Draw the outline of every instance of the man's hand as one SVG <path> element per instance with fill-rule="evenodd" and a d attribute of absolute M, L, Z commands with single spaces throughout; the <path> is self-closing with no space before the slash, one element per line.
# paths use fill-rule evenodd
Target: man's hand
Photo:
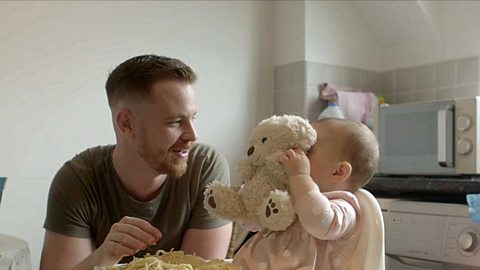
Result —
<path fill-rule="evenodd" d="M 102 266 L 110 266 L 116 263 L 125 256 L 133 255 L 139 251 L 144 249 L 149 245 L 157 244 L 155 243 L 162 238 L 161 232 L 146 221 L 138 218 L 129 217 L 125 216 L 117 223 L 113 224 L 108 235 L 100 247 L 94 252 L 98 254 L 102 261 Z"/>
<path fill-rule="evenodd" d="M 296 149 L 288 149 L 279 157 L 279 161 L 282 165 L 286 172 L 289 177 L 300 175 L 310 175 L 310 166 L 309 159 L 303 151 Z"/>

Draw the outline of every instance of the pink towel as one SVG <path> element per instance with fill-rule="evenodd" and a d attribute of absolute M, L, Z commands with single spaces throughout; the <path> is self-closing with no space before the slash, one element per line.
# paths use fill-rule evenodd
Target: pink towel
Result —
<path fill-rule="evenodd" d="M 319 87 L 320 98 L 329 101 L 336 101 L 339 107 L 342 111 L 347 119 L 359 121 L 370 126 L 374 112 L 377 105 L 377 98 L 372 92 L 363 92 L 358 89 L 347 88 L 334 86 L 328 83 L 322 83 Z"/>

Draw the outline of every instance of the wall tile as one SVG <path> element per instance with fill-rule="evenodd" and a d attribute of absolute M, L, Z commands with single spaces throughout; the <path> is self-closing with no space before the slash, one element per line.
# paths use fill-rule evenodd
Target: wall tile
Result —
<path fill-rule="evenodd" d="M 301 111 L 302 112 L 291 112 L 287 114 L 299 116 L 305 118 L 306 118 L 305 112 Z"/>
<path fill-rule="evenodd" d="M 328 82 L 329 83 L 340 86 L 343 86 L 343 68 L 339 66 L 332 65 L 315 62 L 306 62 L 306 81 L 307 85 L 313 86 L 317 86 L 320 84 Z"/>
<path fill-rule="evenodd" d="M 316 114 L 317 118 L 320 113 L 326 106 L 327 102 L 320 99 L 319 96 L 319 92 L 317 87 L 313 86 L 307 86 L 306 95 L 306 102 L 305 109 L 308 113 L 308 115 L 312 114 Z M 309 120 L 311 120 L 309 115 Z"/>
<path fill-rule="evenodd" d="M 381 90 L 381 78 L 380 73 L 376 72 L 376 90 L 375 92 L 377 96 L 381 96 L 382 91 Z"/>
<path fill-rule="evenodd" d="M 323 83 L 328 82 L 328 74 L 326 70 L 326 65 L 321 63 L 313 62 L 307 62 L 306 65 L 306 81 L 307 85 L 317 85 L 317 86 Z"/>
<path fill-rule="evenodd" d="M 444 88 L 436 89 L 435 94 L 435 100 L 450 100 L 455 98 L 456 96 L 456 94 L 455 87 L 448 87 Z"/>
<path fill-rule="evenodd" d="M 387 93 L 393 93 L 395 89 L 395 71 L 391 70 L 393 71 L 389 71 L 381 72 L 380 75 L 380 86 L 381 84 L 380 94 L 381 92 L 383 96 L 384 95 Z"/>
<path fill-rule="evenodd" d="M 427 90 L 425 91 L 415 91 L 414 94 L 414 101 L 417 102 L 430 101 L 434 100 L 434 91 L 432 90 Z"/>
<path fill-rule="evenodd" d="M 391 94 L 387 94 L 381 95 L 384 97 L 385 103 L 389 104 L 393 104 L 396 103 L 395 96 L 395 94 L 393 93 L 389 93 Z"/>
<path fill-rule="evenodd" d="M 343 79 L 342 86 L 344 86 L 352 88 L 357 89 L 361 88 L 360 81 L 360 69 L 345 67 L 343 73 Z"/>
<path fill-rule="evenodd" d="M 433 89 L 434 85 L 434 65 L 422 65 L 424 66 L 415 67 L 414 70 L 414 89 L 416 90 L 420 90 Z"/>
<path fill-rule="evenodd" d="M 342 86 L 346 86 L 344 85 L 343 84 L 343 68 L 339 66 L 326 64 L 325 67 L 327 78 L 326 76 L 327 82 L 331 83 L 335 85 Z"/>
<path fill-rule="evenodd" d="M 304 87 L 299 87 L 297 88 L 293 88 L 274 92 L 274 114 L 281 114 L 297 112 L 304 112 L 305 96 Z"/>
<path fill-rule="evenodd" d="M 379 77 L 378 73 L 374 71 L 365 70 L 361 70 L 359 71 L 360 77 L 360 86 L 359 86 L 362 91 L 372 92 L 378 95 L 379 94 L 378 85 L 378 77 Z"/>
<path fill-rule="evenodd" d="M 458 60 L 457 61 L 457 72 L 456 85 L 462 85 L 476 83 L 478 82 L 479 73 L 479 58 L 477 57 L 472 57 L 474 58 L 469 58 Z"/>
<path fill-rule="evenodd" d="M 459 86 L 457 86 L 456 93 L 456 97 L 460 98 L 465 97 L 473 97 L 479 95 L 479 89 L 477 84 L 473 84 L 475 85 Z"/>
<path fill-rule="evenodd" d="M 274 91 L 285 89 L 289 89 L 295 87 L 304 86 L 306 83 L 306 64 L 303 60 L 302 62 L 298 62 L 284 65 L 275 67 L 274 70 Z"/>
<path fill-rule="evenodd" d="M 440 88 L 451 87 L 455 85 L 455 61 L 449 61 L 447 62 L 443 62 L 435 64 L 435 86 L 436 88 Z"/>
<path fill-rule="evenodd" d="M 395 91 L 396 93 L 413 91 L 414 89 L 414 75 L 413 68 L 405 68 L 403 69 L 399 69 L 395 71 Z"/>
<path fill-rule="evenodd" d="M 395 93 L 395 103 L 405 103 L 414 102 L 414 92 L 412 91 L 408 92 L 405 92 Z"/>
<path fill-rule="evenodd" d="M 388 71 L 380 72 L 314 62 L 303 61 L 276 67 L 274 73 L 274 113 L 279 114 L 288 113 L 307 117 L 313 122 L 327 104 L 318 97 L 318 85 L 327 82 L 338 86 L 361 89 L 384 97 L 386 103 L 402 103 L 452 99 L 456 97 L 471 97 L 480 94 L 479 81 L 479 56 L 463 59 Z"/>
<path fill-rule="evenodd" d="M 319 113 L 315 111 L 308 111 L 306 117 L 309 121 L 310 122 L 315 122 L 317 119 L 319 115 Z"/>

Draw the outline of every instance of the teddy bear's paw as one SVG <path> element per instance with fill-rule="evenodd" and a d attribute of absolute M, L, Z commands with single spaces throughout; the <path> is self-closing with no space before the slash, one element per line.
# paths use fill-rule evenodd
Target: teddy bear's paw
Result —
<path fill-rule="evenodd" d="M 259 210 L 259 218 L 262 225 L 267 228 L 271 230 L 278 231 L 284 230 L 292 224 L 296 217 L 291 200 L 287 192 L 280 191 L 276 190 L 271 192 L 269 196 L 264 201 Z"/>
<path fill-rule="evenodd" d="M 211 195 L 213 195 L 213 191 L 211 190 L 207 190 L 207 192 L 205 196 L 205 201 L 208 206 L 212 209 L 214 209 L 218 206 L 216 206 L 215 198 Z"/>
<path fill-rule="evenodd" d="M 238 194 L 233 190 L 229 187 L 214 182 L 210 185 L 208 187 L 204 194 L 204 208 L 208 210 L 212 214 L 219 217 L 226 219 L 233 220 L 239 216 L 242 212 L 243 207 L 239 200 Z"/>
<path fill-rule="evenodd" d="M 209 184 L 208 184 L 207 188 L 204 193 L 204 207 L 208 210 L 215 210 L 217 207 L 217 202 L 215 197 L 220 197 L 213 195 L 223 192 L 220 190 L 225 190 L 230 189 L 219 181 L 215 181 Z"/>
<path fill-rule="evenodd" d="M 280 212 L 279 211 L 275 202 L 270 198 L 265 208 L 265 217 L 268 218 L 272 215 L 276 215 Z"/>

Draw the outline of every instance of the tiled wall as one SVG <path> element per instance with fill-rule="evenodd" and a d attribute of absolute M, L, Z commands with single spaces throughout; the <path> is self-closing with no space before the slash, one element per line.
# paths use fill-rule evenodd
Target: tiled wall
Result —
<path fill-rule="evenodd" d="M 382 72 L 380 74 L 381 85 L 380 92 L 385 98 L 388 103 L 396 103 L 415 102 L 450 99 L 458 97 L 469 97 L 479 95 L 479 56 L 467 58 L 413 67 L 405 68 Z"/>
<path fill-rule="evenodd" d="M 312 121 L 316 119 L 326 104 L 319 99 L 318 88 L 319 84 L 326 82 L 341 86 L 359 89 L 372 92 L 378 96 L 383 96 L 387 103 L 400 103 L 450 99 L 457 97 L 464 97 L 480 95 L 479 86 L 479 56 L 474 57 L 381 72 L 313 62 L 303 61 L 275 67 L 274 74 L 274 114 L 293 114 L 305 117 Z"/>
<path fill-rule="evenodd" d="M 293 114 L 305 117 L 312 121 L 316 119 L 326 104 L 319 99 L 318 86 L 323 83 L 328 82 L 338 86 L 346 86 L 372 92 L 379 94 L 380 81 L 378 72 L 315 62 L 309 62 L 304 61 L 275 67 L 274 74 L 274 114 Z"/>

